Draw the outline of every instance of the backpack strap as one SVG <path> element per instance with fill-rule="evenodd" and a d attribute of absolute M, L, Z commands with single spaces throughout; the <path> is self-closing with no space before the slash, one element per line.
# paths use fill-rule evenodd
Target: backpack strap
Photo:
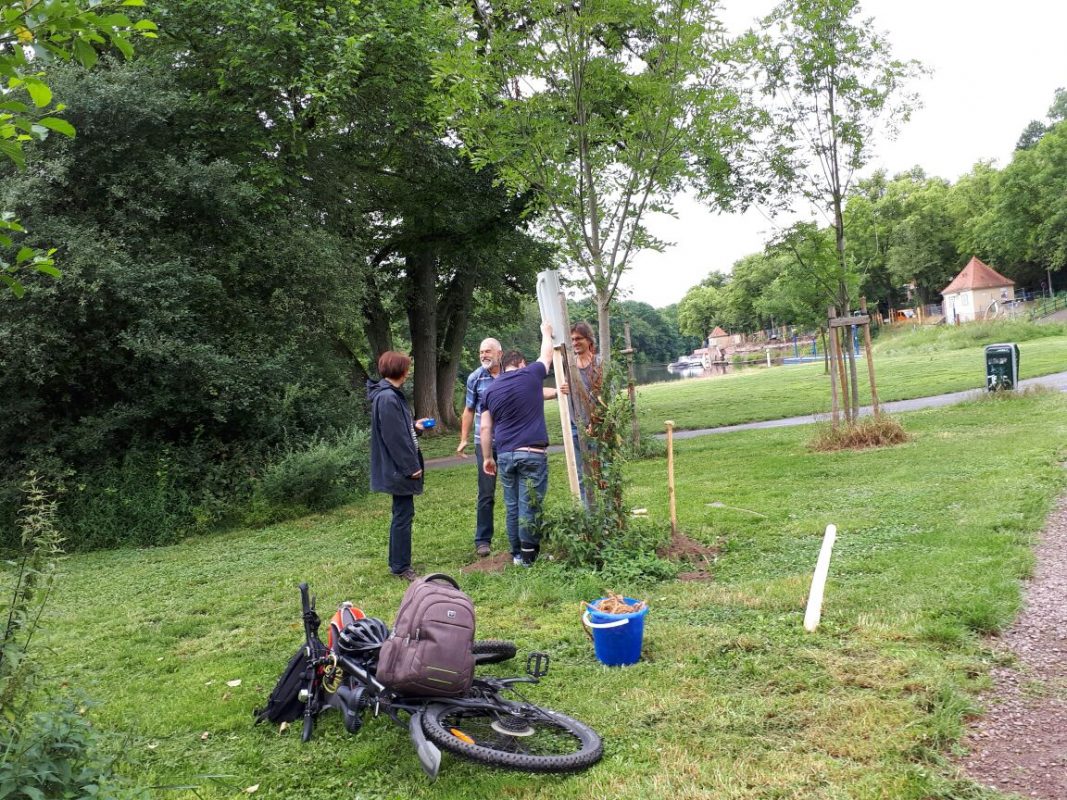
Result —
<path fill-rule="evenodd" d="M 455 589 L 459 590 L 460 588 L 457 581 L 449 575 L 442 573 L 434 573 L 424 576 L 424 580 L 427 582 L 438 580 L 451 584 Z"/>

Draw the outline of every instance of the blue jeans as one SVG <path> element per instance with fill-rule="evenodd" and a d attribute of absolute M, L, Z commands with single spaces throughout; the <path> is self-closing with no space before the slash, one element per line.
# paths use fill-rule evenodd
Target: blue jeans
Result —
<path fill-rule="evenodd" d="M 478 484 L 476 527 L 474 542 L 476 546 L 480 544 L 490 544 L 494 533 L 494 509 L 496 484 L 497 480 L 495 476 L 487 475 L 482 468 L 483 460 L 483 455 L 480 441 L 476 439 L 474 445 L 474 452 L 477 460 Z"/>
<path fill-rule="evenodd" d="M 521 557 L 524 544 L 527 549 L 539 549 L 540 532 L 539 527 L 541 509 L 548 485 L 547 454 L 522 451 L 501 452 L 497 460 L 499 477 L 502 485 L 506 512 L 506 528 L 512 555 Z"/>
<path fill-rule="evenodd" d="M 411 567 L 411 553 L 412 523 L 415 515 L 414 506 L 414 497 L 410 495 L 392 495 L 392 519 L 390 529 L 388 557 L 389 568 L 396 575 Z"/>

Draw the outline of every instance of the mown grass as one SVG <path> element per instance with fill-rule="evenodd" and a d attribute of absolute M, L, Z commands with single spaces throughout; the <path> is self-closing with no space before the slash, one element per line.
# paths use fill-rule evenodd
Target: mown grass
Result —
<path fill-rule="evenodd" d="M 676 456 L 679 519 L 688 536 L 723 547 L 712 582 L 605 587 L 599 576 L 540 562 L 534 570 L 462 576 L 479 614 L 479 637 L 505 637 L 553 655 L 553 673 L 528 696 L 589 722 L 606 738 L 606 758 L 589 772 L 563 778 L 494 772 L 447 757 L 437 784 L 426 783 L 404 732 L 383 719 L 371 720 L 356 738 L 345 733 L 338 719 L 325 717 L 311 744 L 300 744 L 298 732 L 251 726 L 251 709 L 262 702 L 300 638 L 296 583 L 308 579 L 324 610 L 345 598 L 390 621 L 405 588 L 384 567 L 390 502 L 380 495 L 331 513 L 257 531 L 239 530 L 153 550 L 128 550 L 72 556 L 50 607 L 47 667 L 52 680 L 81 688 L 101 703 L 92 713 L 99 726 L 123 733 L 141 785 L 197 787 L 154 791 L 158 797 L 231 798 L 258 784 L 254 797 L 318 798 L 679 798 L 991 798 L 958 778 L 944 760 L 990 664 L 980 636 L 1005 624 L 1020 606 L 1020 581 L 1032 568 L 1032 539 L 1064 483 L 1067 401 L 1059 394 L 1032 392 L 902 416 L 912 440 L 897 447 L 860 452 L 814 453 L 807 448 L 812 428 L 775 429 L 679 441 Z M 455 573 L 471 559 L 475 484 L 469 468 L 433 471 L 416 506 L 415 566 Z M 598 665 L 579 623 L 578 603 L 617 590 L 650 600 L 645 659 L 634 667 L 613 670 Z M 801 629 L 805 596 L 824 527 L 832 521 L 839 529 L 821 629 L 811 636 Z M 628 500 L 665 525 L 667 511 L 664 459 L 631 464 Z M 551 503 L 564 501 L 559 461 L 553 460 Z"/>
<path fill-rule="evenodd" d="M 1067 370 L 1067 325 L 1037 325 L 1029 322 L 997 322 L 960 326 L 941 326 L 895 332 L 882 338 L 875 352 L 876 379 L 880 401 L 888 402 L 984 387 L 984 345 L 1001 341 L 1020 342 L 1020 368 L 1022 379 Z M 746 368 L 727 375 L 645 385 L 637 389 L 638 420 L 643 433 L 663 432 L 665 420 L 673 420 L 678 429 L 700 429 L 764 420 L 825 413 L 830 410 L 829 380 L 820 363 L 769 368 Z M 445 432 L 435 437 L 424 437 L 423 448 L 428 457 L 452 455 L 458 438 L 455 433 Z M 555 401 L 546 402 L 546 419 L 552 443 L 559 443 L 561 430 Z M 858 361 L 861 403 L 870 403 L 865 360 Z"/>

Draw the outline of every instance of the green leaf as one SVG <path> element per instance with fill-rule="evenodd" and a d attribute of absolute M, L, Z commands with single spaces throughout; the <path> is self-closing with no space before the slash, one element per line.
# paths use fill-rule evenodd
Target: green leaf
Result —
<path fill-rule="evenodd" d="M 25 168 L 25 160 L 21 146 L 15 142 L 7 141 L 0 139 L 0 154 L 6 156 L 20 168 Z"/>
<path fill-rule="evenodd" d="M 16 279 L 7 274 L 0 274 L 0 281 L 8 286 L 13 295 L 17 298 L 23 297 L 25 290 L 24 286 Z"/>
<path fill-rule="evenodd" d="M 23 246 L 19 250 L 16 257 L 16 263 L 20 264 L 32 258 L 36 255 L 36 251 L 32 248 Z"/>
<path fill-rule="evenodd" d="M 41 263 L 39 264 L 34 264 L 33 269 L 57 279 L 61 278 L 62 272 L 50 263 Z"/>
<path fill-rule="evenodd" d="M 18 113 L 24 113 L 29 111 L 29 107 L 24 103 L 17 101 L 8 101 L 4 102 L 0 102 L 0 110 L 10 111 Z"/>
<path fill-rule="evenodd" d="M 158 30 L 158 26 L 150 20 L 141 20 L 133 24 L 132 29 L 140 31 L 153 31 Z"/>
<path fill-rule="evenodd" d="M 98 59 L 98 55 L 93 47 L 88 42 L 80 38 L 74 41 L 73 46 L 74 55 L 81 64 L 87 68 L 92 68 L 96 63 Z"/>
<path fill-rule="evenodd" d="M 120 6 L 133 7 L 141 7 L 145 6 L 144 0 L 123 0 Z"/>
<path fill-rule="evenodd" d="M 52 99 L 52 93 L 49 87 L 42 81 L 36 78 L 25 78 L 24 87 L 29 94 L 33 102 L 38 108 L 42 108 L 48 105 Z"/>
<path fill-rule="evenodd" d="M 131 59 L 134 53 L 133 48 L 125 38 L 116 34 L 111 37 L 111 44 L 122 53 L 126 59 Z"/>
<path fill-rule="evenodd" d="M 38 120 L 38 124 L 63 135 L 73 138 L 76 134 L 75 128 L 68 121 L 55 117 L 45 117 Z"/>

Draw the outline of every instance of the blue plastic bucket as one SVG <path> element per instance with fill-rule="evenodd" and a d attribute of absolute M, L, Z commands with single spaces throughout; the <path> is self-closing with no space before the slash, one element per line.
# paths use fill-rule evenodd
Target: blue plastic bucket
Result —
<path fill-rule="evenodd" d="M 583 624 L 591 633 L 596 658 L 602 663 L 608 666 L 621 666 L 633 664 L 640 660 L 642 649 L 645 616 L 649 613 L 647 605 L 639 611 L 630 613 L 614 614 L 598 611 L 594 608 L 603 598 L 591 602 L 582 617 Z M 623 599 L 628 604 L 633 605 L 640 601 L 627 597 Z"/>

